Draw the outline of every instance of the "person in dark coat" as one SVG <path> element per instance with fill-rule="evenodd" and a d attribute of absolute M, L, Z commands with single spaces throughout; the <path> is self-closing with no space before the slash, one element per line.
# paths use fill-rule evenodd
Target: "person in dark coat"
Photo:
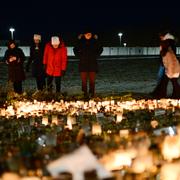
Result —
<path fill-rule="evenodd" d="M 78 41 L 76 46 L 73 49 L 75 56 L 80 59 L 79 64 L 79 70 L 81 78 L 82 84 L 82 90 L 84 94 L 84 96 L 88 96 L 89 95 L 93 97 L 94 95 L 95 97 L 95 80 L 96 74 L 98 71 L 98 63 L 97 59 L 101 54 L 103 52 L 103 48 L 98 42 L 98 36 L 90 31 L 86 31 L 84 34 L 80 34 L 78 37 Z M 89 92 L 87 86 L 87 82 L 89 79 Z"/>
<path fill-rule="evenodd" d="M 14 40 L 10 40 L 8 43 L 8 48 L 5 53 L 3 60 L 7 63 L 8 67 L 8 80 L 12 82 L 13 83 L 14 91 L 19 94 L 21 94 L 23 92 L 22 85 L 22 81 L 25 80 L 25 74 L 23 65 L 25 58 L 25 56 L 22 50 L 22 49 L 19 48 Z"/>
<path fill-rule="evenodd" d="M 43 58 L 44 48 L 41 41 L 41 35 L 37 34 L 34 34 L 32 46 L 31 44 L 30 49 L 30 56 L 27 63 L 26 67 L 26 71 L 29 72 L 30 65 L 32 65 L 32 76 L 35 77 L 36 81 L 37 88 L 38 90 L 42 90 L 44 89 L 46 84 L 45 81 L 45 73 L 43 63 Z"/>

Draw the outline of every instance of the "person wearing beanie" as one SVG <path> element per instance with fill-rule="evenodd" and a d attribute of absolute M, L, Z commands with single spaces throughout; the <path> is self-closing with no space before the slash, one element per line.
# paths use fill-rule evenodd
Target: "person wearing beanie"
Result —
<path fill-rule="evenodd" d="M 59 93 L 61 92 L 61 77 L 65 75 L 65 73 L 67 66 L 67 48 L 64 43 L 62 39 L 61 39 L 57 36 L 52 36 L 51 39 L 51 41 L 46 44 L 45 47 L 43 58 L 43 63 L 45 67 L 45 71 L 47 76 L 47 81 L 48 91 L 52 92 L 53 83 L 53 79 L 55 79 L 56 88 L 56 92 Z"/>
<path fill-rule="evenodd" d="M 86 31 L 85 33 L 81 34 L 78 36 L 78 40 L 76 45 L 73 49 L 75 56 L 80 59 L 79 64 L 79 70 L 82 84 L 81 84 L 84 95 L 86 97 L 91 96 L 89 97 L 94 97 L 95 95 L 95 80 L 96 74 L 98 71 L 98 63 L 97 59 L 101 54 L 103 51 L 103 47 L 99 44 L 98 40 L 98 36 L 90 31 Z M 89 91 L 88 88 L 88 80 L 89 82 Z"/>
<path fill-rule="evenodd" d="M 8 66 L 8 80 L 13 83 L 14 92 L 20 94 L 24 93 L 23 92 L 22 83 L 25 79 L 25 74 L 23 64 L 25 60 L 25 56 L 21 48 L 19 48 L 14 40 L 10 40 L 8 43 L 8 48 L 5 52 L 3 59 L 6 63 Z"/>
<path fill-rule="evenodd" d="M 26 71 L 29 72 L 30 65 L 32 65 L 31 71 L 32 69 L 32 75 L 36 80 L 36 85 L 38 90 L 42 90 L 44 89 L 46 84 L 45 81 L 45 74 L 43 66 L 43 57 L 44 47 L 41 40 L 41 35 L 39 34 L 34 34 L 33 39 L 33 41 L 30 47 L 30 56 L 27 63 L 26 67 Z"/>

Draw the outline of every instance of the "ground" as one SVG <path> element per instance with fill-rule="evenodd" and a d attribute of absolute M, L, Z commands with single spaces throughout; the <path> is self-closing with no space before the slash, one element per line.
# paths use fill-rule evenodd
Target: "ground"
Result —
<path fill-rule="evenodd" d="M 99 71 L 97 75 L 96 84 L 96 94 L 117 94 L 125 92 L 140 93 L 149 93 L 153 90 L 156 85 L 157 79 L 157 75 L 159 64 L 158 58 L 152 57 L 154 58 L 144 58 L 140 57 L 128 58 L 113 58 L 109 57 L 104 59 L 104 58 L 99 60 Z M 77 94 L 81 93 L 81 82 L 78 70 L 78 60 L 69 59 L 66 73 L 62 80 L 62 92 L 66 92 L 69 94 Z M 25 91 L 31 89 L 36 91 L 35 79 L 31 76 L 31 72 L 26 73 L 26 79 L 23 83 L 23 87 Z M 3 88 L 7 86 L 7 65 L 1 62 L 0 67 L 0 84 Z M 169 82 L 168 89 L 168 93 L 171 93 L 172 88 Z"/>

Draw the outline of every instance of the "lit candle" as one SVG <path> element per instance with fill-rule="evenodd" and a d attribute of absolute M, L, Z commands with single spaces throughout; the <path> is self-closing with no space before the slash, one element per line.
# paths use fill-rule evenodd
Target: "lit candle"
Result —
<path fill-rule="evenodd" d="M 74 116 L 69 115 L 68 117 L 67 115 L 67 122 L 71 122 L 72 125 L 76 124 L 76 117 Z"/>
<path fill-rule="evenodd" d="M 57 115 L 52 115 L 52 124 L 58 125 L 58 119 Z"/>
<path fill-rule="evenodd" d="M 6 110 L 4 108 L 2 109 L 1 110 L 0 115 L 3 116 L 7 115 L 6 114 Z"/>
<path fill-rule="evenodd" d="M 162 149 L 161 151 L 163 156 L 165 160 L 169 161 L 173 161 L 172 160 L 180 157 L 180 136 L 178 135 L 174 135 L 176 136 L 166 136 L 164 140 L 162 145 Z"/>
<path fill-rule="evenodd" d="M 41 178 L 33 176 L 31 177 L 24 177 L 20 179 L 22 180 L 41 180 Z"/>
<path fill-rule="evenodd" d="M 76 120 L 75 116 L 69 116 L 71 115 L 67 116 L 67 128 L 71 130 L 72 130 L 72 125 L 75 124 L 76 124 Z"/>
<path fill-rule="evenodd" d="M 92 134 L 95 135 L 101 135 L 102 131 L 101 125 L 98 123 L 93 123 L 92 128 Z"/>
<path fill-rule="evenodd" d="M 118 112 L 116 118 L 116 122 L 121 122 L 123 118 L 123 113 L 122 112 Z"/>
<path fill-rule="evenodd" d="M 158 125 L 158 121 L 156 120 L 152 120 L 150 123 L 153 128 L 156 128 Z"/>
<path fill-rule="evenodd" d="M 2 180 L 20 180 L 20 178 L 17 174 L 8 172 L 6 174 L 5 172 L 2 176 Z"/>
<path fill-rule="evenodd" d="M 42 124 L 46 125 L 44 126 L 48 125 L 48 116 L 43 116 L 42 119 Z"/>
<path fill-rule="evenodd" d="M 119 133 L 120 137 L 124 138 L 128 138 L 129 134 L 129 130 L 127 129 L 122 129 L 124 130 L 120 130 Z"/>
<path fill-rule="evenodd" d="M 165 180 L 179 180 L 180 174 L 180 162 L 177 162 L 173 163 L 169 163 L 165 164 L 161 167 L 160 174 L 160 179 Z"/>
<path fill-rule="evenodd" d="M 116 150 L 118 151 L 114 151 L 107 154 L 103 156 L 100 160 L 100 161 L 107 170 L 111 171 L 115 170 L 119 170 L 123 168 L 125 166 L 130 166 L 132 162 L 132 158 L 134 158 L 136 153 L 135 151 L 129 150 Z"/>

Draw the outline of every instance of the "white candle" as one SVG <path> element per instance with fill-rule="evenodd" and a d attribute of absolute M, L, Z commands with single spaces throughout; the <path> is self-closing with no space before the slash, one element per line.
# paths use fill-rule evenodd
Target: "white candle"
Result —
<path fill-rule="evenodd" d="M 6 114 L 6 111 L 4 107 L 3 109 L 1 109 L 0 115 L 3 116 L 7 115 Z"/>
<path fill-rule="evenodd" d="M 46 125 L 44 126 L 48 125 L 48 116 L 43 116 L 42 119 L 42 124 Z"/>
<path fill-rule="evenodd" d="M 72 125 L 76 124 L 76 117 L 74 116 L 67 116 L 67 122 L 71 122 Z"/>
<path fill-rule="evenodd" d="M 122 112 L 118 112 L 116 118 L 116 122 L 121 122 L 123 118 L 123 113 Z"/>
<path fill-rule="evenodd" d="M 42 180 L 38 177 L 34 177 L 36 176 L 32 177 L 34 176 L 30 177 L 24 177 L 20 179 L 23 180 Z"/>
<path fill-rule="evenodd" d="M 94 123 L 92 126 L 92 134 L 95 135 L 101 135 L 102 131 L 101 125 L 98 123 Z"/>
<path fill-rule="evenodd" d="M 71 115 L 67 116 L 67 128 L 70 128 L 68 129 L 72 130 L 72 125 L 75 124 L 76 124 L 76 117 L 74 116 L 69 116 Z"/>
<path fill-rule="evenodd" d="M 129 130 L 127 129 L 122 129 L 124 130 L 120 130 L 119 133 L 120 137 L 124 138 L 128 138 L 129 134 Z"/>
<path fill-rule="evenodd" d="M 153 128 L 156 128 L 158 125 L 158 121 L 156 120 L 152 120 L 150 123 Z"/>
<path fill-rule="evenodd" d="M 172 160 L 180 157 L 180 136 L 178 135 L 174 136 L 166 136 L 164 140 L 162 145 L 162 149 L 161 152 L 165 160 L 169 161 L 173 161 Z"/>
<path fill-rule="evenodd" d="M 169 163 L 165 164 L 161 167 L 160 174 L 160 178 L 163 180 L 179 180 L 180 174 L 180 162 L 177 162 L 173 163 Z"/>
<path fill-rule="evenodd" d="M 9 172 L 5 173 L 2 175 L 2 180 L 20 180 L 20 178 L 17 174 L 13 173 L 9 173 L 11 172 L 7 173 Z"/>
<path fill-rule="evenodd" d="M 52 124 L 58 125 L 58 119 L 57 115 L 52 115 Z"/>

